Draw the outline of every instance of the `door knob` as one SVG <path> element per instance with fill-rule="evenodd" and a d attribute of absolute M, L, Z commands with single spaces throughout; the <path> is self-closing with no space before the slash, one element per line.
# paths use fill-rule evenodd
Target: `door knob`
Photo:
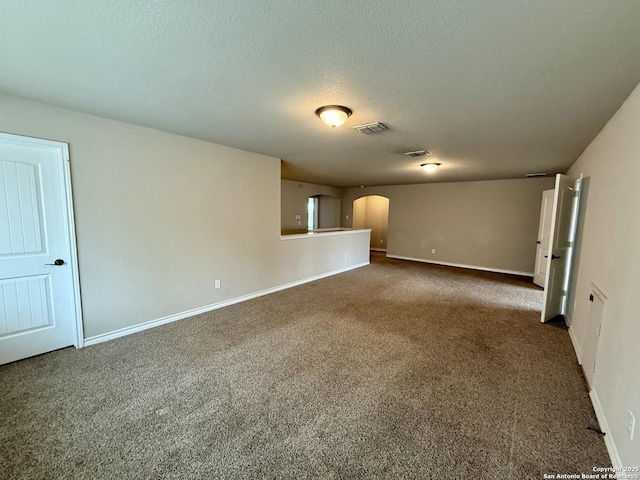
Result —
<path fill-rule="evenodd" d="M 60 266 L 65 264 L 65 261 L 62 259 L 57 259 L 51 264 L 46 264 L 44 265 Z"/>
<path fill-rule="evenodd" d="M 542 241 L 538 240 L 537 239 L 536 244 L 541 244 L 541 242 Z"/>
<path fill-rule="evenodd" d="M 561 258 L 560 256 L 556 256 L 552 254 L 551 259 L 553 260 Z"/>

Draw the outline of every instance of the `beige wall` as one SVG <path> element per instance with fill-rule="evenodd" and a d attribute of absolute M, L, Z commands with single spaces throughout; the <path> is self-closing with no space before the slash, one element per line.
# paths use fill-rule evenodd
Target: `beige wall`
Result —
<path fill-rule="evenodd" d="M 90 337 L 238 297 L 368 261 L 368 233 L 286 241 L 280 240 L 280 160 L 211 143 L 109 120 L 14 97 L 0 94 L 0 131 L 69 143 L 80 271 L 85 337 Z M 221 279 L 222 288 L 214 289 L 214 279 Z"/>
<path fill-rule="evenodd" d="M 387 243 L 387 254 L 397 256 L 498 270 L 526 273 L 533 273 L 535 254 L 535 244 L 539 219 L 542 191 L 553 187 L 553 177 L 525 179 L 357 188 L 346 189 L 343 198 L 343 226 L 351 226 L 352 210 L 353 200 L 366 195 L 380 195 L 390 198 Z"/>
<path fill-rule="evenodd" d="M 329 226 L 339 226 L 340 210 L 340 199 L 342 196 L 342 189 L 329 186 L 286 180 L 282 179 L 281 182 L 281 229 L 283 233 L 292 232 L 307 229 L 307 201 L 310 196 L 321 195 L 327 195 L 336 198 L 337 201 L 330 207 L 329 216 L 335 219 L 335 225 Z M 301 216 L 300 220 L 296 219 L 296 215 Z M 328 214 L 325 210 L 325 218 Z"/>
<path fill-rule="evenodd" d="M 340 227 L 341 204 L 341 200 L 333 196 L 325 195 L 318 195 L 318 228 L 322 229 Z"/>
<path fill-rule="evenodd" d="M 638 86 L 629 98 L 570 169 L 568 174 L 575 177 L 584 174 L 587 186 L 586 193 L 582 199 L 582 217 L 579 221 L 578 239 L 572 289 L 576 292 L 569 302 L 568 318 L 578 351 L 586 346 L 590 303 L 588 297 L 593 282 L 608 298 L 604 308 L 599 348 L 593 380 L 593 388 L 601 404 L 608 425 L 607 438 L 614 441 L 624 466 L 640 465 L 640 245 L 640 223 L 638 210 L 640 206 L 640 89 Z M 632 442 L 626 430 L 629 410 L 633 411 L 637 420 L 635 438 Z"/>
<path fill-rule="evenodd" d="M 387 198 L 376 195 L 372 195 L 356 199 L 353 203 L 353 228 L 366 228 L 371 229 L 371 248 L 385 250 L 387 249 L 387 231 L 388 223 L 389 201 Z"/>

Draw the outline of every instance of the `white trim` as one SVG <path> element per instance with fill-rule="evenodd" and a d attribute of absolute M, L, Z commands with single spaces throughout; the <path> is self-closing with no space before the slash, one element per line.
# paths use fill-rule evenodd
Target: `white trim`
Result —
<path fill-rule="evenodd" d="M 69 242 L 67 256 L 68 260 L 67 263 L 70 267 L 72 279 L 72 296 L 74 317 L 74 329 L 75 337 L 74 346 L 81 349 L 84 345 L 84 339 L 82 314 L 77 249 L 72 191 L 71 181 L 69 147 L 67 143 L 5 133 L 0 133 L 0 139 L 8 141 L 18 145 L 44 147 L 55 149 L 60 151 L 60 156 L 63 162 L 62 168 L 63 174 L 63 186 L 65 210 L 64 211 L 67 229 L 67 234 Z"/>
<path fill-rule="evenodd" d="M 596 391 L 593 388 L 589 393 L 594 410 L 601 429 L 605 433 L 604 438 L 606 447 L 614 468 L 621 468 L 624 466 L 619 454 L 609 427 Z"/>
<path fill-rule="evenodd" d="M 608 297 L 602 292 L 602 290 L 592 282 L 590 282 L 591 287 L 593 292 L 594 293 L 601 299 L 603 303 L 607 301 Z"/>
<path fill-rule="evenodd" d="M 369 265 L 368 261 L 309 277 L 299 280 L 238 297 L 168 316 L 129 327 L 98 335 L 84 339 L 84 346 L 89 346 L 132 334 L 186 318 L 256 298 L 262 296 L 334 275 Z"/>
<path fill-rule="evenodd" d="M 386 256 L 390 258 L 433 264 L 461 268 L 507 274 L 522 276 L 533 277 L 533 272 L 525 272 L 512 270 L 483 267 L 472 265 L 454 263 L 437 261 L 433 260 L 387 254 Z"/>
<path fill-rule="evenodd" d="M 386 249 L 378 248 L 370 248 L 371 251 L 382 252 L 387 252 L 387 250 Z"/>
<path fill-rule="evenodd" d="M 67 220 L 68 234 L 70 241 L 69 264 L 71 268 L 73 279 L 73 289 L 72 293 L 74 301 L 74 305 L 76 321 L 75 329 L 76 331 L 76 340 L 74 344 L 76 348 L 82 348 L 84 345 L 84 334 L 82 316 L 82 310 L 80 289 L 79 276 L 79 270 L 77 252 L 77 247 L 73 201 L 70 166 L 70 160 L 68 144 L 64 143 L 62 146 L 65 157 L 64 174 L 64 185 L 67 208 Z"/>
<path fill-rule="evenodd" d="M 568 329 L 570 338 L 578 361 L 578 365 L 582 365 L 582 356 L 580 347 L 572 327 L 570 326 Z"/>

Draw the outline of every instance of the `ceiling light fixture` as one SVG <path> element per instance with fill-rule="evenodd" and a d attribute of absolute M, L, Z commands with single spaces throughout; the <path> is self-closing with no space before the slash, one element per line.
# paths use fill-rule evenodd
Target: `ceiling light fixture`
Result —
<path fill-rule="evenodd" d="M 352 110 L 346 107 L 337 105 L 326 105 L 328 106 L 323 106 L 317 109 L 315 112 L 326 125 L 334 128 L 339 126 L 343 124 L 352 113 Z"/>
<path fill-rule="evenodd" d="M 435 172 L 441 164 L 439 163 L 424 163 L 426 164 L 421 164 L 421 166 L 426 172 L 431 173 Z"/>

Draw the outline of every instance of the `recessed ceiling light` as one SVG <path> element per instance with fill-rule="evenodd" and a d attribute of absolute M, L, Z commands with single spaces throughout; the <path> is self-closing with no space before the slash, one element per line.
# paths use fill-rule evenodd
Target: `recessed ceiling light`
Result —
<path fill-rule="evenodd" d="M 441 164 L 439 163 L 424 163 L 426 164 L 421 164 L 421 166 L 426 172 L 431 173 L 435 172 Z"/>
<path fill-rule="evenodd" d="M 323 106 L 317 109 L 315 112 L 326 125 L 334 128 L 339 126 L 343 124 L 352 113 L 352 110 L 346 107 L 337 105 L 326 105 L 328 106 Z"/>

